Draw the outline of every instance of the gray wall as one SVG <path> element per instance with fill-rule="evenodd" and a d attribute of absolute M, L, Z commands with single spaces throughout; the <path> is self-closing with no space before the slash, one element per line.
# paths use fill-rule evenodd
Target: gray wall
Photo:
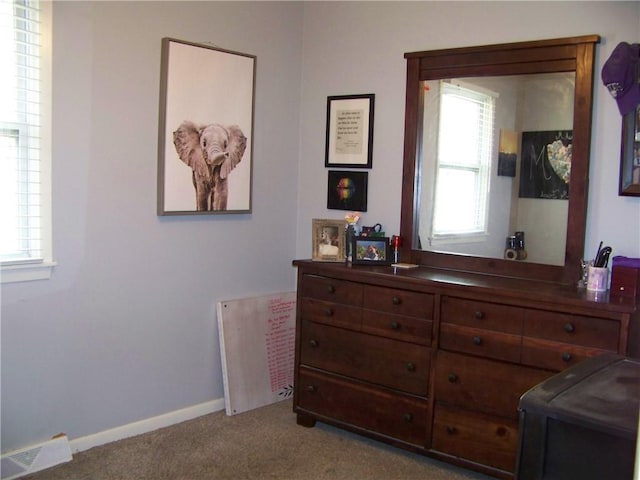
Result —
<path fill-rule="evenodd" d="M 60 2 L 54 3 L 53 192 L 54 255 L 59 264 L 49 281 L 2 285 L 2 451 L 40 442 L 61 431 L 72 439 L 219 398 L 224 397 L 215 309 L 216 301 L 293 290 L 295 269 L 290 265 L 295 253 L 301 54 L 302 4 L 284 3 Z M 161 38 L 166 36 L 211 44 L 257 56 L 253 158 L 253 214 L 247 215 L 156 217 L 156 171 Z"/>
<path fill-rule="evenodd" d="M 617 107 L 600 81 L 600 70 L 615 46 L 621 41 L 640 42 L 640 2 L 503 2 L 470 1 L 466 2 L 309 2 L 305 4 L 304 17 L 303 93 L 301 107 L 301 157 L 300 164 L 297 256 L 309 256 L 311 242 L 310 217 L 342 218 L 341 212 L 325 210 L 326 180 L 323 163 L 326 96 L 359 93 L 376 93 L 373 168 L 369 175 L 369 211 L 363 215 L 364 226 L 381 222 L 387 233 L 395 234 L 399 232 L 404 118 L 405 62 L 403 53 L 413 51 L 593 34 L 602 35 L 602 41 L 597 49 L 590 193 L 585 254 L 593 256 L 600 240 L 611 245 L 617 255 L 640 256 L 640 199 L 617 197 L 621 119 Z"/>
<path fill-rule="evenodd" d="M 389 233 L 397 233 L 399 226 L 404 110 L 405 52 L 419 50 L 598 33 L 603 36 L 596 66 L 598 70 L 619 41 L 640 41 L 640 3 L 628 2 L 461 3 L 449 2 L 286 2 L 280 3 L 56 2 L 54 6 L 54 255 L 59 264 L 50 281 L 5 285 L 2 294 L 2 451 L 37 443 L 62 430 L 72 439 L 223 397 L 214 302 L 295 288 L 291 258 L 311 255 L 311 218 L 342 218 L 342 212 L 326 210 L 326 170 L 324 166 L 325 111 L 327 95 L 376 93 L 375 134 L 366 223 L 381 222 Z M 160 39 L 166 35 L 258 55 L 254 152 L 254 210 L 252 215 L 161 218 L 155 216 L 155 185 Z M 617 197 L 620 120 L 615 104 L 598 81 L 596 90 L 587 245 L 587 252 L 593 252 L 602 238 L 619 254 L 640 257 L 640 200 Z"/>

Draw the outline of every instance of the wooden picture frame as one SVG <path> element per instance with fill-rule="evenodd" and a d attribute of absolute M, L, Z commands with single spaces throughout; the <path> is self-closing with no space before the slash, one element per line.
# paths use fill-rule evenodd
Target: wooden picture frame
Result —
<path fill-rule="evenodd" d="M 346 249 L 345 224 L 345 220 L 319 219 L 312 219 L 312 261 L 339 262 L 344 262 Z"/>
<path fill-rule="evenodd" d="M 170 38 L 162 38 L 158 149 L 158 182 L 157 215 L 165 215 L 251 213 L 253 131 L 256 56 Z"/>
<path fill-rule="evenodd" d="M 372 162 L 375 94 L 328 96 L 327 101 L 326 136 L 325 167 L 372 168 Z"/>
<path fill-rule="evenodd" d="M 619 196 L 640 196 L 640 105 L 635 110 L 622 117 L 622 127 L 621 156 L 620 164 L 619 185 Z"/>
<path fill-rule="evenodd" d="M 352 263 L 356 265 L 388 265 L 392 263 L 392 254 L 388 237 L 355 236 L 352 240 L 352 253 L 353 251 Z"/>

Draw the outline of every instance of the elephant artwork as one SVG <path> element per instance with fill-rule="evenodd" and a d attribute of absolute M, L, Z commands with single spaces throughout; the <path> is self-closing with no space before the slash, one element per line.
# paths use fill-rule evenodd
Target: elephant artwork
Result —
<path fill-rule="evenodd" d="M 223 211 L 227 209 L 228 189 L 228 179 L 229 175 L 242 159 L 246 149 L 247 139 L 238 125 L 225 126 L 218 124 L 198 125 L 190 121 L 184 121 L 173 133 L 173 142 L 180 160 L 192 169 L 192 178 L 196 196 L 196 211 Z"/>

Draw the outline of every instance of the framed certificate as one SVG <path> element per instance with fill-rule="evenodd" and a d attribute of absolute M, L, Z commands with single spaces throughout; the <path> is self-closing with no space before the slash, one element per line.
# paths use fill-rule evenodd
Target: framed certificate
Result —
<path fill-rule="evenodd" d="M 325 167 L 372 168 L 372 156 L 375 94 L 364 94 L 362 95 L 330 96 L 327 100 L 326 152 L 325 159 Z"/>

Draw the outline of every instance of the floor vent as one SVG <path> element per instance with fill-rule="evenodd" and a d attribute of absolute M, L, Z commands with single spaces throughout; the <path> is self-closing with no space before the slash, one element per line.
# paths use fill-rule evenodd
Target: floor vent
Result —
<path fill-rule="evenodd" d="M 27 474 L 32 473 L 72 460 L 71 450 L 67 436 L 63 435 L 38 445 L 7 453 L 2 455 L 0 471 L 2 480 L 8 480 L 15 479 Z"/>

